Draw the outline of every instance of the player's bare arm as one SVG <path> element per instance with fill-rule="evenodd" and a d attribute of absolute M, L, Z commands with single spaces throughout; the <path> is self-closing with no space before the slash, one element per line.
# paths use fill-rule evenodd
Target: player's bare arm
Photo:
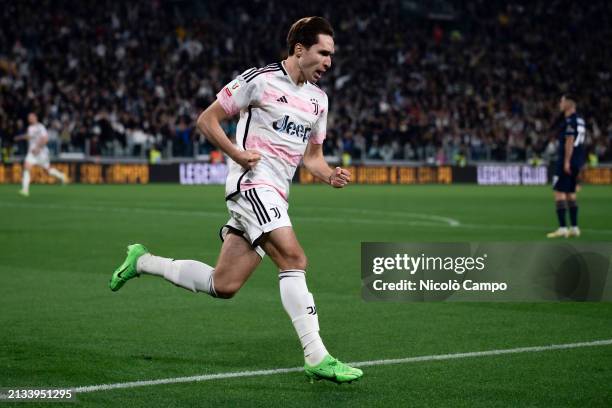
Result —
<path fill-rule="evenodd" d="M 197 127 L 214 145 L 218 147 L 232 159 L 246 169 L 250 169 L 254 167 L 260 159 L 260 153 L 254 150 L 247 150 L 243 151 L 238 149 L 230 140 L 222 128 L 220 123 L 229 117 L 217 100 L 204 111 L 200 115 L 197 120 Z"/>
<path fill-rule="evenodd" d="M 568 136 L 566 137 L 565 146 L 564 172 L 567 174 L 571 174 L 570 161 L 570 160 L 572 156 L 574 144 L 574 137 L 572 136 Z"/>
<path fill-rule="evenodd" d="M 303 160 L 305 166 L 314 176 L 336 188 L 341 188 L 347 185 L 351 179 L 351 175 L 348 170 L 337 167 L 333 169 L 330 168 L 323 155 L 322 145 L 319 144 L 309 143 L 305 152 Z"/>

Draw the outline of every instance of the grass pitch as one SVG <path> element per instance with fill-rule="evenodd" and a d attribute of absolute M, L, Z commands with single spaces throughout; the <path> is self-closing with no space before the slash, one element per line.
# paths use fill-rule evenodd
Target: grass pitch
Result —
<path fill-rule="evenodd" d="M 116 294 L 108 289 L 109 276 L 124 257 L 126 243 L 141 242 L 158 255 L 215 262 L 220 245 L 218 229 L 227 219 L 222 187 L 146 186 L 32 186 L 29 199 L 17 195 L 18 186 L 0 185 L 0 387 L 70 387 L 301 366 L 302 358 L 299 342 L 280 302 L 276 269 L 267 259 L 233 300 L 221 300 L 179 289 L 162 280 L 147 276 L 129 282 Z M 556 224 L 550 188 L 454 186 L 353 186 L 341 191 L 322 186 L 293 186 L 290 211 L 296 232 L 309 258 L 308 285 L 315 296 L 323 338 L 329 350 L 343 361 L 362 361 L 612 339 L 612 303 L 365 303 L 360 296 L 360 241 L 541 241 Z M 135 407 L 168 406 L 504 406 L 610 406 L 612 399 L 612 346 L 585 348 L 367 367 L 362 382 L 342 386 L 326 383 L 307 384 L 302 372 L 98 391 L 78 394 L 79 405 Z M 579 196 L 582 241 L 612 241 L 611 188 L 586 186 Z"/>

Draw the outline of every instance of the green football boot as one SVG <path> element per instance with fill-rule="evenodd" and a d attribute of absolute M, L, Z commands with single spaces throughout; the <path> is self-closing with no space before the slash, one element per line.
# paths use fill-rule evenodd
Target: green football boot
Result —
<path fill-rule="evenodd" d="M 306 376 L 310 380 L 311 384 L 315 380 L 326 380 L 334 382 L 338 384 L 349 383 L 360 379 L 363 375 L 362 370 L 351 367 L 343 363 L 329 355 L 327 355 L 322 362 L 315 366 L 311 366 L 306 363 L 304 367 Z"/>
<path fill-rule="evenodd" d="M 141 244 L 132 244 L 127 247 L 127 256 L 122 264 L 116 269 L 111 278 L 109 284 L 111 291 L 118 291 L 127 281 L 139 275 L 136 269 L 137 261 L 140 257 L 149 251 Z"/>

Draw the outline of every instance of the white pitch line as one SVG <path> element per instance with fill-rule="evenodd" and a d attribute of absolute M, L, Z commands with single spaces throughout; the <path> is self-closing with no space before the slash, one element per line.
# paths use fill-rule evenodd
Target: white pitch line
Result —
<path fill-rule="evenodd" d="M 542 346 L 523 347 L 510 349 L 503 349 L 471 352 L 448 354 L 414 357 L 395 359 L 377 360 L 351 363 L 349 364 L 358 367 L 397 364 L 417 362 L 457 359 L 475 357 L 534 352 L 568 349 L 587 347 L 603 346 L 612 345 L 612 339 L 594 341 Z"/>
<path fill-rule="evenodd" d="M 197 217 L 228 216 L 228 212 L 222 212 L 197 210 L 191 211 L 187 210 L 165 209 L 134 207 L 125 207 L 121 208 L 115 207 L 73 205 L 69 204 L 61 205 L 37 204 L 22 203 L 0 203 L 0 207 L 41 209 L 58 210 L 91 211 L 109 213 L 132 214 L 143 214 Z M 416 221 L 402 220 L 390 220 L 378 218 L 374 219 L 363 218 L 323 217 L 296 215 L 292 215 L 291 219 L 345 224 L 348 222 L 360 224 L 375 224 L 415 226 L 430 227 L 451 225 L 449 226 L 456 226 L 460 223 L 455 220 L 428 214 L 406 213 L 409 218 L 417 219 Z"/>
<path fill-rule="evenodd" d="M 380 214 L 375 218 L 354 217 L 348 218 L 340 216 L 329 217 L 298 215 L 292 215 L 291 218 L 295 220 L 302 220 L 344 224 L 351 223 L 357 224 L 390 225 L 399 225 L 432 229 L 463 228 L 471 229 L 516 230 L 532 231 L 542 233 L 546 232 L 547 227 L 528 225 L 494 224 L 483 224 L 461 223 L 456 219 L 430 214 L 389 212 L 374 210 L 345 209 L 341 211 L 365 214 Z M 200 217 L 228 217 L 227 212 L 198 210 L 191 211 L 187 210 L 134 207 L 117 208 L 117 207 L 65 205 L 32 204 L 28 203 L 6 203 L 0 202 L 0 207 L 17 208 L 34 208 L 56 210 L 93 211 L 108 213 L 141 214 Z M 595 234 L 612 235 L 612 230 L 581 228 L 581 231 Z M 405 216 L 405 220 L 395 218 L 391 216 L 401 216 Z M 390 216 L 390 219 L 384 219 L 385 215 Z M 410 217 L 417 221 L 409 221 Z"/>
<path fill-rule="evenodd" d="M 418 362 L 447 360 L 477 357 L 547 351 L 612 345 L 612 339 L 594 341 L 541 346 L 524 347 L 508 349 L 500 349 L 460 353 L 423 356 L 394 359 L 375 360 L 347 363 L 355 367 L 378 366 L 396 364 L 405 364 Z M 303 371 L 303 367 L 295 367 L 293 368 L 285 368 L 251 371 L 231 372 L 172 378 L 153 380 L 148 380 L 120 383 L 83 386 L 74 388 L 75 393 L 85 393 L 118 389 L 132 388 L 146 386 L 207 381 L 221 379 L 248 377 L 265 376 Z"/>
<path fill-rule="evenodd" d="M 344 208 L 340 211 L 344 213 L 348 212 L 349 213 L 365 215 L 374 215 L 377 220 L 381 218 L 391 218 L 394 216 L 402 218 L 414 218 L 422 220 L 433 221 L 437 223 L 454 227 L 460 226 L 461 224 L 458 220 L 448 217 L 441 216 L 433 214 L 418 213 L 403 211 L 381 210 L 377 210 L 361 208 Z M 338 207 L 324 207 L 318 206 L 314 209 L 319 212 L 321 210 L 338 211 Z"/>

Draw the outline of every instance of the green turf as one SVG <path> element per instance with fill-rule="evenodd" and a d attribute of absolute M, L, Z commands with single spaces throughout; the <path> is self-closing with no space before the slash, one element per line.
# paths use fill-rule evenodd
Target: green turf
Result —
<path fill-rule="evenodd" d="M 16 185 L 0 185 L 0 387 L 68 387 L 240 371 L 293 367 L 302 365 L 300 345 L 280 302 L 275 268 L 267 259 L 233 300 L 221 300 L 187 292 L 151 276 L 130 281 L 117 294 L 108 290 L 108 278 L 124 256 L 126 243 L 141 242 L 158 255 L 215 262 L 219 248 L 218 229 L 227 219 L 222 187 L 140 186 L 32 186 L 30 198 L 18 197 Z M 316 299 L 323 338 L 329 350 L 346 362 L 612 339 L 612 303 L 364 303 L 360 297 L 360 241 L 540 241 L 556 225 L 550 188 L 530 187 L 422 186 L 355 186 L 339 191 L 323 186 L 293 186 L 290 211 L 295 228 L 309 258 L 308 284 Z M 360 383 L 341 386 L 324 383 L 308 384 L 301 373 L 102 391 L 78 395 L 82 406 L 418 406 L 609 406 L 612 399 L 612 346 L 598 347 L 363 368 L 365 377 Z M 580 195 L 581 241 L 612 241 L 611 188 L 586 186 Z"/>

